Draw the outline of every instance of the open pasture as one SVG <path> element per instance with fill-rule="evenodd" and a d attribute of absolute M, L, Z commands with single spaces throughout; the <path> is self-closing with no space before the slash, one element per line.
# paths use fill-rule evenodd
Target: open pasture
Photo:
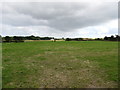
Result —
<path fill-rule="evenodd" d="M 3 43 L 2 48 L 2 63 L 3 67 L 2 72 L 3 84 L 3 88 L 63 88 L 103 88 L 107 87 L 112 88 L 117 87 L 118 75 L 118 42 L 100 41 L 61 41 L 57 42 L 47 41 L 39 41 L 35 42 L 14 43 Z"/>

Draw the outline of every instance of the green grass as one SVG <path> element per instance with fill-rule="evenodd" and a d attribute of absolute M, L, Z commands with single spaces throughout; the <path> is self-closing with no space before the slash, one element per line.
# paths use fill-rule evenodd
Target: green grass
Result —
<path fill-rule="evenodd" d="M 15 43 L 3 43 L 2 51 L 2 60 L 3 70 L 2 74 L 3 80 L 3 88 L 63 88 L 95 88 L 106 87 L 113 88 L 117 87 L 118 77 L 118 42 L 93 41 L 61 41 L 55 42 L 45 41 L 41 41 L 39 42 L 35 42 Z"/>

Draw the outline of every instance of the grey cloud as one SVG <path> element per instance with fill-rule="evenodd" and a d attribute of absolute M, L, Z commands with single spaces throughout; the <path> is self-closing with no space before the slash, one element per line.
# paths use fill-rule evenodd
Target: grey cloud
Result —
<path fill-rule="evenodd" d="M 84 9 L 86 10 L 82 12 L 82 16 L 81 13 L 81 11 L 80 11 L 76 13 L 75 11 L 75 15 L 67 16 L 61 17 L 63 18 L 53 19 L 50 24 L 52 27 L 60 28 L 62 30 L 71 30 L 75 28 L 81 28 L 95 25 L 103 23 L 111 20 L 117 18 L 117 7 L 116 9 L 117 4 L 115 7 L 115 4 L 112 4 L 108 3 L 110 4 L 99 6 L 100 7 L 95 7 L 93 6 L 92 8 L 90 7 L 86 9 Z"/>
<path fill-rule="evenodd" d="M 86 28 L 90 26 L 95 26 L 103 23 L 108 22 L 112 20 L 117 19 L 117 14 L 118 16 L 117 9 L 117 2 L 115 3 L 104 3 L 79 3 L 81 2 L 73 3 L 74 2 L 70 3 L 57 3 L 53 2 L 49 3 L 40 3 L 42 2 L 36 3 L 33 2 L 29 3 L 17 3 L 11 2 L 13 3 L 3 3 L 2 12 L 2 17 L 3 19 L 2 24 L 7 25 L 9 26 L 3 29 L 3 34 L 5 35 L 6 33 L 9 34 L 13 32 L 14 32 L 14 36 L 15 34 L 19 35 L 20 32 L 22 35 L 26 34 L 24 35 L 34 34 L 34 31 L 36 35 L 42 35 L 46 33 L 46 35 L 51 36 L 63 36 L 61 35 L 65 36 L 68 35 L 69 37 L 72 36 L 79 36 L 79 32 L 78 34 L 77 29 Z M 90 32 L 90 34 L 92 34 L 96 35 L 97 31 L 91 29 L 86 31 L 86 32 Z M 115 32 L 110 30 L 109 34 L 110 33 L 117 33 Z M 20 27 L 25 27 L 23 28 L 18 28 Z M 43 27 L 45 28 L 40 28 Z M 76 29 L 76 32 L 73 31 L 75 31 Z"/>
<path fill-rule="evenodd" d="M 35 19 L 30 16 L 27 15 L 27 16 L 24 14 L 15 14 L 13 17 L 13 14 L 4 14 L 3 17 L 3 22 L 1 23 L 15 26 L 25 26 L 38 25 L 47 25 L 48 23 L 48 21 L 47 20 L 43 20 Z"/>
<path fill-rule="evenodd" d="M 31 15 L 33 18 L 42 19 L 48 19 L 46 20 L 52 19 L 56 19 L 57 17 L 66 16 L 72 15 L 76 12 L 74 11 L 80 10 L 84 10 L 82 9 L 86 8 L 87 5 L 83 3 L 82 4 L 72 3 L 57 3 L 53 2 L 55 3 L 30 3 L 26 5 L 24 3 L 22 8 L 21 9 L 18 5 L 14 7 L 16 8 L 15 9 L 20 13 L 23 13 L 27 15 Z"/>
<path fill-rule="evenodd" d="M 6 3 L 2 4 L 4 5 L 2 9 L 3 9 L 3 23 L 6 24 L 14 26 L 45 26 L 53 28 L 57 30 L 66 31 L 70 31 L 74 30 L 78 28 L 84 28 L 89 26 L 93 26 L 109 21 L 117 18 L 117 3 L 77 3 L 55 3 L 32 3 L 22 3 L 18 2 L 20 3 Z"/>

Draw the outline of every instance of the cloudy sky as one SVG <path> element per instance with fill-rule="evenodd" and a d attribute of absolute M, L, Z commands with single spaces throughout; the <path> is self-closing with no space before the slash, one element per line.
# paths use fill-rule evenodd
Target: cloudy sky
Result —
<path fill-rule="evenodd" d="M 47 36 L 58 37 L 56 38 L 65 37 L 85 37 L 94 38 L 108 36 L 118 34 L 118 2 L 8 2 L 4 2 L 0 7 L 2 11 L 1 15 L 0 16 L 2 16 L 2 22 L 0 23 L 2 32 L 2 36 L 10 35 L 11 36 L 15 35 L 18 36 L 23 35 L 21 36 L 31 35 L 40 36 L 42 37 Z"/>

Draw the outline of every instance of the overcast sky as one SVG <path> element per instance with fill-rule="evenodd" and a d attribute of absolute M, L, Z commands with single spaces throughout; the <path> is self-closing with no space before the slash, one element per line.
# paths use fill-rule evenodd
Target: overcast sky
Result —
<path fill-rule="evenodd" d="M 28 35 L 32 35 L 44 37 L 44 36 L 57 37 L 57 38 L 62 37 L 85 37 L 94 38 L 108 36 L 118 34 L 118 2 L 71 2 L 9 2 L 11 3 L 6 2 L 1 4 L 0 7 L 2 10 L 2 22 L 0 23 L 2 26 L 1 31 L 2 29 L 2 36 L 11 35 L 9 36 L 17 35 L 21 36 L 20 35 L 24 36 Z"/>

